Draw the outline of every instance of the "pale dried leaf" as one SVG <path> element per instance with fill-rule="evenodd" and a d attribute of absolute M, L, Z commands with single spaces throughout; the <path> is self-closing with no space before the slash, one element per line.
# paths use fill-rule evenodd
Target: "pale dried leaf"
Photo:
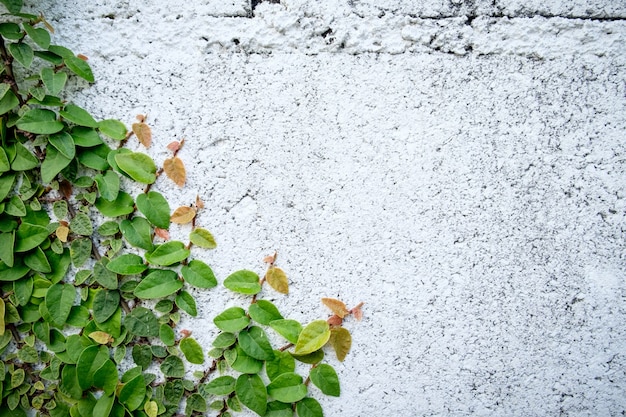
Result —
<path fill-rule="evenodd" d="M 349 312 L 345 304 L 341 301 L 336 299 L 330 298 L 322 298 L 321 300 L 324 305 L 331 309 L 331 311 L 341 318 L 345 317 Z"/>
<path fill-rule="evenodd" d="M 138 114 L 136 117 L 137 120 L 141 123 L 145 122 L 147 116 L 146 115 Z"/>
<path fill-rule="evenodd" d="M 186 224 L 191 222 L 195 218 L 196 214 L 196 209 L 192 207 L 187 206 L 183 206 L 176 209 L 172 215 L 170 219 L 173 223 L 182 224 Z"/>
<path fill-rule="evenodd" d="M 201 209 L 205 207 L 205 205 L 203 201 L 201 200 L 199 196 L 197 196 L 195 205 L 197 209 Z"/>
<path fill-rule="evenodd" d="M 102 345 L 107 344 L 113 341 L 113 339 L 110 334 L 107 333 L 102 331 L 97 331 L 90 333 L 88 336 L 97 343 Z"/>
<path fill-rule="evenodd" d="M 279 292 L 284 294 L 288 294 L 289 290 L 288 280 L 286 274 L 282 269 L 275 267 L 269 267 L 266 276 L 266 280 L 272 288 Z"/>
<path fill-rule="evenodd" d="M 146 124 L 142 122 L 132 124 L 132 130 L 141 144 L 148 148 L 151 146 L 152 139 L 152 135 L 150 127 Z"/>
<path fill-rule="evenodd" d="M 56 235 L 59 239 L 59 240 L 64 243 L 68 241 L 67 240 L 69 233 L 69 227 L 62 225 L 56 229 Z"/>
<path fill-rule="evenodd" d="M 179 150 L 180 148 L 180 142 L 176 141 L 173 141 L 167 145 L 167 149 L 173 152 L 175 152 Z"/>
<path fill-rule="evenodd" d="M 165 160 L 163 164 L 163 168 L 168 177 L 176 184 L 181 187 L 185 184 L 186 178 L 186 171 L 183 163 L 181 159 L 177 157 L 173 157 Z"/>
<path fill-rule="evenodd" d="M 363 317 L 362 306 L 365 304 L 362 302 L 350 310 L 350 313 L 353 314 L 356 319 L 356 320 L 361 321 Z"/>

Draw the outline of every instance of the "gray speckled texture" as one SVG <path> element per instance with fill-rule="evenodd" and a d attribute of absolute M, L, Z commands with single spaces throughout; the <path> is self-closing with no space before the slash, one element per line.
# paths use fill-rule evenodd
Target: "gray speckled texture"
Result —
<path fill-rule="evenodd" d="M 290 296 L 264 292 L 290 317 L 307 321 L 327 315 L 319 297 L 338 297 L 353 305 L 365 300 L 364 321 L 347 323 L 354 336 L 353 350 L 342 364 L 330 357 L 342 380 L 342 397 L 325 398 L 313 388 L 328 416 L 622 416 L 626 411 L 626 162 L 625 3 L 621 1 L 490 1 L 312 2 L 283 0 L 283 4 L 259 4 L 252 18 L 247 2 L 187 2 L 179 9 L 164 1 L 66 1 L 38 5 L 57 29 L 56 41 L 90 57 L 98 83 L 78 90 L 72 98 L 101 118 L 116 117 L 130 124 L 137 113 L 148 113 L 155 144 L 149 151 L 158 163 L 168 156 L 165 147 L 172 139 L 187 138 L 181 154 L 190 173 L 186 188 L 179 189 L 163 178 L 155 186 L 177 205 L 192 204 L 197 193 L 208 205 L 198 222 L 215 233 L 220 247 L 211 253 L 193 252 L 213 266 L 220 280 L 241 267 L 263 272 L 262 257 L 278 249 L 280 265 L 292 279 Z M 220 289 L 201 295 L 200 317 L 182 322 L 206 346 L 216 332 L 211 320 L 226 305 L 247 302 Z M 187 228 L 172 228 L 173 237 L 185 238 Z"/>

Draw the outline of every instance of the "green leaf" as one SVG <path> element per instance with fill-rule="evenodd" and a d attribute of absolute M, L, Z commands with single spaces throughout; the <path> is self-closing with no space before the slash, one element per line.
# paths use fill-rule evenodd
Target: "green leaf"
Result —
<path fill-rule="evenodd" d="M 46 67 L 41 70 L 40 75 L 44 85 L 50 94 L 54 96 L 61 92 L 65 86 L 68 77 L 66 73 L 62 72 L 55 73 L 54 69 Z"/>
<path fill-rule="evenodd" d="M 8 49 L 10 53 L 15 59 L 19 63 L 26 68 L 29 68 L 32 63 L 34 57 L 34 53 L 32 48 L 28 44 L 22 43 L 12 43 L 8 45 Z"/>
<path fill-rule="evenodd" d="M 43 49 L 47 49 L 50 45 L 50 35 L 48 31 L 42 28 L 35 28 L 28 24 L 23 22 L 23 27 L 28 36 L 32 39 L 35 44 Z"/>
<path fill-rule="evenodd" d="M 73 265 L 77 268 L 82 266 L 90 257 L 92 249 L 92 244 L 91 239 L 87 238 L 80 238 L 72 241 L 70 248 L 70 255 Z"/>
<path fill-rule="evenodd" d="M 91 220 L 85 213 L 78 212 L 70 222 L 70 230 L 74 233 L 80 235 L 87 236 L 91 236 L 93 233 L 93 228 Z"/>
<path fill-rule="evenodd" d="M 350 333 L 346 328 L 342 327 L 334 327 L 331 331 L 330 343 L 335 351 L 337 357 L 339 361 L 343 361 L 350 350 L 351 346 L 352 340 Z"/>
<path fill-rule="evenodd" d="M 227 332 L 221 332 L 216 338 L 213 342 L 212 345 L 217 348 L 228 348 L 234 344 L 237 340 L 235 335 L 233 333 Z"/>
<path fill-rule="evenodd" d="M 181 358 L 177 357 L 179 356 L 170 355 L 162 362 L 160 368 L 166 378 L 180 378 L 184 377 L 184 364 Z"/>
<path fill-rule="evenodd" d="M 140 337 L 154 337 L 158 336 L 159 330 L 159 325 L 157 319 L 152 311 L 144 307 L 135 307 L 125 318 L 124 323 L 129 332 Z"/>
<path fill-rule="evenodd" d="M 103 144 L 89 148 L 90 149 L 84 149 L 79 152 L 77 157 L 79 162 L 86 167 L 94 169 L 99 171 L 103 171 L 109 168 L 109 164 L 107 158 L 108 154 L 113 151 L 104 143 Z"/>
<path fill-rule="evenodd" d="M 289 352 L 293 357 L 295 359 L 301 362 L 309 364 L 316 364 L 320 363 L 323 359 L 325 355 L 323 349 L 319 349 L 309 354 L 300 355 L 293 353 Z"/>
<path fill-rule="evenodd" d="M 296 404 L 296 410 L 298 417 L 323 417 L 323 411 L 321 406 L 318 401 L 313 398 L 308 397 L 303 399 Z"/>
<path fill-rule="evenodd" d="M 74 126 L 70 132 L 71 135 L 74 139 L 76 145 L 83 147 L 91 147 L 98 146 L 103 144 L 103 142 L 95 129 L 78 126 Z"/>
<path fill-rule="evenodd" d="M 319 349 L 327 343 L 330 337 L 330 330 L 328 322 L 324 320 L 316 320 L 307 325 L 302 331 L 299 336 L 295 348 L 295 354 L 300 355 L 305 355 L 313 352 Z"/>
<path fill-rule="evenodd" d="M 231 394 L 235 389 L 236 380 L 231 376 L 222 376 L 214 379 L 205 386 L 205 391 L 209 393 L 214 395 L 223 396 Z"/>
<path fill-rule="evenodd" d="M 234 333 L 239 331 L 247 327 L 250 322 L 249 318 L 246 314 L 245 310 L 239 307 L 231 307 L 220 314 L 214 318 L 214 324 L 221 330 L 227 332 Z"/>
<path fill-rule="evenodd" d="M 338 377 L 336 372 L 332 366 L 327 364 L 321 364 L 311 370 L 310 375 L 311 382 L 321 390 L 324 394 L 337 397 L 340 396 L 340 386 Z"/>
<path fill-rule="evenodd" d="M 84 328 L 88 323 L 90 319 L 91 315 L 88 309 L 82 306 L 74 305 L 71 310 L 66 323 L 74 327 Z"/>
<path fill-rule="evenodd" d="M 30 109 L 17 121 L 16 125 L 18 129 L 37 134 L 53 134 L 59 132 L 64 128 L 64 124 L 56 119 L 56 115 L 53 111 L 42 109 Z"/>
<path fill-rule="evenodd" d="M 266 362 L 266 372 L 270 380 L 273 380 L 280 375 L 285 373 L 294 372 L 295 370 L 295 361 L 289 352 L 276 350 L 274 352 L 274 359 Z"/>
<path fill-rule="evenodd" d="M 263 366 L 263 361 L 254 358 L 250 356 L 237 344 L 234 348 L 224 351 L 224 357 L 229 366 L 238 372 L 250 374 L 258 374 L 261 370 Z"/>
<path fill-rule="evenodd" d="M 114 362 L 108 359 L 94 372 L 93 379 L 93 385 L 97 387 L 103 388 L 105 394 L 110 395 L 114 393 L 117 386 L 118 380 L 118 372 Z"/>
<path fill-rule="evenodd" d="M 196 364 L 200 364 L 204 363 L 204 354 L 201 347 L 196 340 L 190 337 L 185 337 L 180 341 L 179 346 L 185 357 L 190 363 Z"/>
<path fill-rule="evenodd" d="M 49 136 L 49 143 L 54 147 L 62 154 L 67 158 L 72 159 L 76 156 L 76 151 L 73 137 L 66 132 L 63 131 Z"/>
<path fill-rule="evenodd" d="M 61 384 L 59 387 L 60 391 L 64 394 L 75 400 L 79 400 L 82 396 L 82 391 L 78 382 L 76 366 L 72 365 L 64 365 L 61 375 Z"/>
<path fill-rule="evenodd" d="M 95 81 L 92 70 L 87 62 L 75 56 L 71 55 L 63 56 L 65 65 L 74 73 L 80 77 L 91 83 Z M 48 49 L 53 52 L 52 46 Z"/>
<path fill-rule="evenodd" d="M 207 404 L 205 399 L 198 393 L 194 393 L 187 398 L 186 407 L 185 409 L 187 414 L 189 414 L 194 411 L 201 412 L 207 412 Z"/>
<path fill-rule="evenodd" d="M 199 260 L 191 260 L 188 265 L 184 265 L 181 270 L 181 273 L 186 282 L 195 287 L 207 289 L 215 287 L 217 285 L 217 281 L 211 268 L 203 262 Z"/>
<path fill-rule="evenodd" d="M 235 389 L 237 396 L 242 404 L 262 417 L 265 414 L 267 405 L 267 394 L 266 389 L 260 377 L 257 374 L 249 375 L 244 374 L 239 376 L 236 382 Z"/>
<path fill-rule="evenodd" d="M 308 391 L 306 386 L 302 382 L 302 377 L 295 373 L 284 373 L 275 378 L 267 387 L 267 391 L 270 396 L 276 400 L 287 403 L 291 403 L 299 401 L 307 395 Z"/>
<path fill-rule="evenodd" d="M 6 154 L 6 153 L 3 148 L 0 147 L 0 173 L 5 172 L 10 170 L 10 163 Z"/>
<path fill-rule="evenodd" d="M 132 275 L 139 274 L 146 270 L 147 266 L 144 262 L 142 257 L 134 254 L 124 254 L 117 257 L 108 263 L 106 267 L 111 271 L 121 275 Z"/>
<path fill-rule="evenodd" d="M 104 199 L 108 201 L 114 201 L 118 196 L 120 189 L 120 181 L 119 177 L 115 172 L 111 170 L 107 170 L 104 174 L 98 173 L 94 178 L 101 196 Z"/>
<path fill-rule="evenodd" d="M 156 179 L 156 166 L 153 160 L 148 155 L 141 153 L 132 152 L 130 153 L 119 153 L 115 155 L 115 160 L 120 169 L 129 175 L 133 179 L 138 182 L 146 184 L 152 184 Z"/>
<path fill-rule="evenodd" d="M 15 252 L 26 252 L 38 246 L 45 241 L 48 236 L 48 230 L 44 227 L 26 223 L 22 223 L 17 230 L 16 237 Z"/>
<path fill-rule="evenodd" d="M 45 305 L 54 322 L 60 326 L 65 323 L 69 315 L 75 299 L 76 297 L 76 291 L 74 286 L 70 284 L 62 284 L 55 284 L 49 287 L 45 297 Z"/>
<path fill-rule="evenodd" d="M 0 177 L 0 201 L 5 199 L 12 189 L 15 181 L 16 175 L 13 173 L 6 173 Z"/>
<path fill-rule="evenodd" d="M 270 401 L 267 406 L 267 411 L 264 417 L 293 417 L 294 413 L 292 409 L 292 405 L 284 403 L 277 401 Z"/>
<path fill-rule="evenodd" d="M 180 291 L 176 296 L 175 301 L 176 305 L 182 310 L 186 312 L 193 317 L 197 316 L 197 308 L 196 303 L 192 295 L 185 291 Z"/>
<path fill-rule="evenodd" d="M 123 140 L 126 138 L 127 132 L 126 126 L 118 120 L 112 119 L 107 119 L 98 123 L 98 128 L 100 132 L 109 137 L 115 140 Z"/>
<path fill-rule="evenodd" d="M 0 35 L 9 40 L 20 40 L 24 35 L 19 25 L 15 23 L 9 22 L 0 23 Z M 13 13 L 18 13 L 19 9 L 16 11 L 11 11 L 11 8 L 7 5 L 13 3 L 18 3 L 18 0 L 2 0 L 1 2 Z M 20 5 L 19 6 L 21 9 L 21 1 L 19 1 Z"/>
<path fill-rule="evenodd" d="M 76 368 L 78 381 L 82 390 L 86 390 L 92 386 L 94 382 L 94 373 L 109 359 L 109 354 L 108 349 L 104 346 L 98 346 L 94 345 L 86 348 L 80 355 L 78 359 Z"/>
<path fill-rule="evenodd" d="M 95 205 L 102 215 L 109 217 L 115 217 L 127 215 L 134 211 L 134 200 L 129 194 L 119 190 L 117 197 L 112 202 L 101 197 L 96 200 Z M 120 228 L 124 234 L 122 227 L 120 224 Z"/>
<path fill-rule="evenodd" d="M 72 104 L 67 104 L 64 109 L 60 111 L 60 115 L 65 119 L 79 126 L 94 128 L 98 128 L 98 124 L 95 120 L 87 111 L 80 107 L 76 105 Z"/>
<path fill-rule="evenodd" d="M 15 155 L 11 163 L 11 169 L 15 171 L 24 171 L 33 169 L 39 165 L 39 161 L 25 146 L 20 143 L 15 143 L 14 146 Z"/>
<path fill-rule="evenodd" d="M 178 276 L 176 272 L 171 270 L 155 270 L 147 275 L 137 286 L 134 291 L 134 295 L 142 299 L 150 299 L 166 297 L 178 291 L 183 285 L 182 281 L 178 280 Z"/>
<path fill-rule="evenodd" d="M 22 217 L 26 216 L 26 208 L 23 202 L 19 196 L 13 195 L 5 207 L 5 213 L 14 216 L 18 217 Z"/>
<path fill-rule="evenodd" d="M 19 105 L 19 100 L 12 91 L 7 91 L 0 100 L 0 116 L 8 112 Z"/>
<path fill-rule="evenodd" d="M 49 262 L 46 256 L 41 248 L 37 247 L 31 252 L 27 254 L 24 258 L 24 263 L 33 270 L 38 272 L 45 273 L 50 273 L 52 270 Z"/>
<path fill-rule="evenodd" d="M 157 246 L 152 252 L 146 253 L 146 260 L 151 264 L 163 266 L 169 266 L 185 260 L 190 254 L 190 250 L 186 248 L 182 242 L 176 241 L 171 241 Z"/>
<path fill-rule="evenodd" d="M 23 4 L 22 0 L 1 0 L 0 2 L 4 5 L 11 14 L 16 14 L 20 13 Z"/>
<path fill-rule="evenodd" d="M 269 301 L 265 300 L 257 300 L 256 302 L 251 304 L 248 311 L 251 318 L 259 324 L 268 325 L 275 320 L 283 319 L 283 317 L 278 310 L 274 304 Z"/>
<path fill-rule="evenodd" d="M 154 191 L 151 191 L 146 194 L 139 194 L 136 199 L 137 208 L 153 225 L 162 229 L 168 229 L 170 224 L 170 208 L 166 199 L 159 193 Z"/>
<path fill-rule="evenodd" d="M 116 290 L 101 289 L 96 292 L 93 301 L 93 310 L 94 320 L 98 323 L 102 323 L 109 319 L 116 311 L 120 303 L 120 293 Z"/>
<path fill-rule="evenodd" d="M 249 356 L 261 360 L 270 360 L 274 358 L 273 349 L 263 329 L 257 326 L 251 326 L 247 330 L 243 330 L 238 334 L 239 345 Z"/>
<path fill-rule="evenodd" d="M 147 251 L 152 251 L 154 247 L 152 240 L 152 230 L 148 221 L 141 217 L 135 217 L 131 220 L 124 219 L 120 223 L 120 229 L 123 236 L 129 244 L 135 247 L 141 248 Z M 120 192 L 120 196 L 124 193 Z"/>
<path fill-rule="evenodd" d="M 98 233 L 102 236 L 112 236 L 118 233 L 119 231 L 119 226 L 118 222 L 114 221 L 106 221 L 98 227 Z"/>
<path fill-rule="evenodd" d="M 208 230 L 201 228 L 195 228 L 190 234 L 189 238 L 192 243 L 197 246 L 202 248 L 209 249 L 216 249 L 217 245 L 213 236 Z"/>
<path fill-rule="evenodd" d="M 54 147 L 48 147 L 46 151 L 46 156 L 41 166 L 41 178 L 43 183 L 49 183 L 65 168 L 69 165 L 72 159 L 68 158 L 61 153 Z"/>
<path fill-rule="evenodd" d="M 107 268 L 109 262 L 108 258 L 103 258 L 95 263 L 93 270 L 93 276 L 96 281 L 101 285 L 106 288 L 113 290 L 118 288 L 118 278 L 116 274 Z"/>
<path fill-rule="evenodd" d="M 281 319 L 279 320 L 275 320 L 269 323 L 270 327 L 271 327 L 291 343 L 296 344 L 298 340 L 300 334 L 302 330 L 302 327 L 299 322 L 289 319 Z"/>
<path fill-rule="evenodd" d="M 170 326 L 166 324 L 162 324 L 159 329 L 159 337 L 163 343 L 167 346 L 173 346 L 175 343 L 175 334 L 173 330 Z"/>
<path fill-rule="evenodd" d="M 258 275 L 252 271 L 246 270 L 241 270 L 233 273 L 226 278 L 223 284 L 227 288 L 235 292 L 250 295 L 256 294 L 261 291 L 261 287 Z"/>
<path fill-rule="evenodd" d="M 11 232 L 5 233 L 0 233 L 0 260 L 5 263 L 8 267 L 12 267 L 14 264 L 14 255 L 15 235 L 15 231 Z"/>
<path fill-rule="evenodd" d="M 133 411 L 140 407 L 144 400 L 146 393 L 146 383 L 143 375 L 140 374 L 124 384 L 119 393 L 118 399 L 123 404 L 124 404 L 129 411 Z"/>
<path fill-rule="evenodd" d="M 132 356 L 135 363 L 144 370 L 148 368 L 152 362 L 153 358 L 152 354 L 151 347 L 147 345 L 143 345 L 135 344 L 132 348 Z"/>

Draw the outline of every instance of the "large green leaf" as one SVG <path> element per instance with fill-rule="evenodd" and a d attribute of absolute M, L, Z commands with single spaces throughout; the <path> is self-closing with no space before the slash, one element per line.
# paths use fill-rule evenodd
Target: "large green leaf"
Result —
<path fill-rule="evenodd" d="M 52 270 L 49 262 L 45 254 L 41 248 L 37 247 L 29 253 L 24 257 L 24 263 L 33 270 L 39 272 L 44 273 L 50 273 Z"/>
<path fill-rule="evenodd" d="M 190 363 L 196 364 L 200 364 L 204 363 L 204 354 L 202 348 L 196 340 L 190 337 L 186 337 L 180 341 L 179 346 L 185 357 Z"/>
<path fill-rule="evenodd" d="M 295 360 L 289 352 L 285 351 L 275 350 L 274 353 L 274 359 L 267 361 L 265 366 L 267 375 L 271 381 L 273 380 L 281 374 L 295 371 Z"/>
<path fill-rule="evenodd" d="M 76 297 L 76 290 L 74 286 L 70 284 L 55 284 L 49 287 L 45 297 L 45 305 L 52 318 L 56 324 L 63 325 L 67 320 Z"/>
<path fill-rule="evenodd" d="M 124 323 L 129 332 L 137 336 L 144 337 L 154 337 L 158 336 L 159 330 L 159 325 L 157 319 L 152 311 L 144 307 L 135 307 L 125 318 Z"/>
<path fill-rule="evenodd" d="M 0 201 L 4 200 L 11 191 L 13 187 L 14 182 L 17 174 L 9 172 L 4 174 L 0 178 Z"/>
<path fill-rule="evenodd" d="M 36 45 L 43 49 L 47 49 L 50 45 L 50 36 L 49 32 L 45 29 L 41 28 L 36 28 L 27 23 L 23 23 L 23 27 L 28 36 L 29 36 Z"/>
<path fill-rule="evenodd" d="M 49 183 L 65 168 L 69 165 L 72 159 L 68 158 L 60 152 L 55 148 L 55 147 L 49 146 L 46 151 L 46 156 L 41 166 L 41 178 L 43 183 Z"/>
<path fill-rule="evenodd" d="M 90 147 L 89 149 L 84 149 L 79 152 L 77 156 L 79 162 L 86 167 L 94 169 L 99 171 L 103 171 L 109 168 L 109 164 L 107 159 L 108 155 L 112 150 L 104 143 L 97 146 Z"/>
<path fill-rule="evenodd" d="M 10 170 L 10 163 L 8 159 L 7 155 L 3 148 L 0 147 L 0 173 L 2 173 Z"/>
<path fill-rule="evenodd" d="M 53 134 L 59 132 L 64 128 L 64 124 L 56 119 L 56 115 L 53 111 L 42 109 L 31 109 L 26 112 L 17 122 L 16 124 L 18 128 L 27 132 L 38 134 Z"/>
<path fill-rule="evenodd" d="M 156 179 L 156 166 L 153 160 L 147 155 L 142 153 L 132 152 L 130 153 L 119 153 L 115 155 L 115 160 L 119 168 L 129 175 L 133 179 L 138 182 L 146 184 L 152 184 Z"/>
<path fill-rule="evenodd" d="M 229 366 L 236 371 L 248 374 L 258 374 L 262 369 L 264 362 L 250 356 L 237 344 L 234 348 L 224 351 L 224 357 Z"/>
<path fill-rule="evenodd" d="M 98 323 L 102 323 L 109 319 L 114 314 L 118 308 L 120 303 L 120 293 L 116 290 L 100 289 L 102 290 L 97 290 L 93 300 L 93 312 L 94 320 Z"/>
<path fill-rule="evenodd" d="M 340 396 L 340 386 L 338 377 L 336 372 L 332 366 L 327 364 L 320 364 L 313 368 L 310 373 L 310 378 L 314 385 L 318 387 L 324 394 L 337 397 Z"/>
<path fill-rule="evenodd" d="M 234 333 L 239 331 L 245 328 L 250 322 L 250 318 L 246 314 L 245 310 L 239 307 L 231 307 L 224 311 L 214 318 L 214 324 L 221 330 L 227 332 Z"/>
<path fill-rule="evenodd" d="M 181 358 L 177 357 L 179 356 L 170 355 L 162 362 L 160 368 L 163 373 L 165 377 L 180 378 L 184 377 L 184 364 Z"/>
<path fill-rule="evenodd" d="M 265 332 L 259 326 L 252 326 L 247 329 L 240 331 L 239 336 L 238 334 L 239 345 L 249 356 L 261 360 L 270 360 L 274 358 L 273 349 Z"/>
<path fill-rule="evenodd" d="M 84 390 L 90 388 L 94 383 L 94 374 L 109 358 L 109 354 L 108 349 L 104 346 L 95 346 L 95 345 L 86 348 L 80 355 L 77 362 L 77 374 L 80 387 Z"/>
<path fill-rule="evenodd" d="M 324 320 L 316 320 L 307 325 L 302 331 L 299 336 L 295 348 L 295 354 L 300 355 L 305 355 L 316 351 L 326 344 L 330 337 L 330 330 L 328 322 Z"/>
<path fill-rule="evenodd" d="M 113 139 L 118 140 L 122 140 L 126 138 L 127 132 L 126 126 L 118 120 L 112 119 L 106 119 L 108 120 L 103 120 L 98 123 L 98 129 L 105 135 Z"/>
<path fill-rule="evenodd" d="M 15 14 L 20 13 L 23 4 L 22 0 L 0 0 L 0 1 L 7 9 L 11 14 Z M 19 26 L 18 29 L 19 31 Z"/>
<path fill-rule="evenodd" d="M 102 140 L 95 129 L 78 126 L 74 126 L 70 132 L 71 135 L 74 139 L 76 145 L 83 147 L 91 147 L 98 146 L 103 144 Z"/>
<path fill-rule="evenodd" d="M 233 273 L 226 278 L 223 284 L 227 288 L 235 292 L 249 295 L 258 294 L 261 290 L 261 286 L 258 275 L 252 271 L 246 270 L 241 270 Z"/>
<path fill-rule="evenodd" d="M 75 56 L 65 54 L 63 61 L 67 67 L 74 73 L 80 77 L 91 83 L 95 81 L 92 70 L 87 62 Z M 53 51 L 52 46 L 48 50 Z"/>
<path fill-rule="evenodd" d="M 256 302 L 251 304 L 249 308 L 249 314 L 251 318 L 259 324 L 268 325 L 273 321 L 283 319 L 283 317 L 278 310 L 274 304 L 269 301 L 265 300 L 257 300 Z"/>
<path fill-rule="evenodd" d="M 49 136 L 49 144 L 56 148 L 59 152 L 69 159 L 73 159 L 76 154 L 75 144 L 72 136 L 66 132 L 63 131 Z"/>
<path fill-rule="evenodd" d="M 92 128 L 97 128 L 98 124 L 95 120 L 87 111 L 80 107 L 76 105 L 72 104 L 67 104 L 64 109 L 60 111 L 60 115 L 65 119 L 77 125 Z"/>
<path fill-rule="evenodd" d="M 130 411 L 137 410 L 144 401 L 146 393 L 146 383 L 143 374 L 140 374 L 124 384 L 119 393 L 118 399 Z"/>
<path fill-rule="evenodd" d="M 152 229 L 148 221 L 141 217 L 135 217 L 131 220 L 125 219 L 120 222 L 120 230 L 123 236 L 130 245 L 149 251 L 153 250 L 154 246 L 152 242 Z M 122 191 L 119 195 L 123 195 Z"/>
<path fill-rule="evenodd" d="M 181 291 L 176 295 L 175 302 L 177 307 L 186 312 L 193 317 L 197 316 L 197 308 L 196 303 L 192 295 L 185 291 Z"/>
<path fill-rule="evenodd" d="M 14 155 L 11 159 L 12 159 L 11 165 L 11 169 L 15 171 L 25 171 L 30 170 L 36 167 L 39 163 L 39 161 L 35 155 L 23 145 L 20 143 L 15 143 L 11 148 L 7 148 L 7 152 L 10 149 L 14 151 Z"/>
<path fill-rule="evenodd" d="M 112 202 L 102 197 L 98 198 L 95 203 L 96 208 L 106 217 L 114 217 L 123 216 L 132 213 L 134 210 L 134 199 L 127 193 L 120 190 L 117 196 Z"/>
<path fill-rule="evenodd" d="M 235 389 L 236 380 L 232 376 L 224 375 L 226 376 L 221 376 L 214 379 L 205 386 L 205 391 L 211 394 L 221 396 L 228 395 L 232 393 Z"/>
<path fill-rule="evenodd" d="M 179 280 L 176 272 L 171 270 L 155 270 L 148 274 L 137 286 L 134 291 L 134 295 L 142 299 L 146 299 L 163 298 L 176 292 L 183 286 L 183 282 Z"/>
<path fill-rule="evenodd" d="M 8 90 L 2 95 L 2 97 L 0 100 L 0 116 L 8 112 L 19 105 L 19 100 L 12 91 Z"/>
<path fill-rule="evenodd" d="M 118 175 L 112 170 L 107 170 L 104 174 L 100 173 L 95 176 L 94 179 L 100 193 L 100 197 L 108 201 L 115 201 L 119 195 L 120 187 L 120 180 Z"/>
<path fill-rule="evenodd" d="M 108 263 L 106 267 L 111 271 L 121 275 L 133 275 L 141 273 L 148 268 L 142 257 L 134 254 L 124 254 L 117 257 Z"/>
<path fill-rule="evenodd" d="M 8 49 L 10 53 L 15 59 L 19 63 L 26 68 L 29 68 L 32 63 L 34 56 L 34 52 L 32 48 L 27 44 L 19 42 L 21 43 L 12 43 L 8 45 Z"/>
<path fill-rule="evenodd" d="M 78 268 L 82 266 L 89 258 L 91 254 L 92 250 L 92 242 L 90 238 L 80 238 L 73 240 L 70 246 L 70 254 L 73 265 Z"/>
<path fill-rule="evenodd" d="M 262 417 L 265 414 L 267 405 L 267 394 L 265 386 L 259 376 L 255 374 L 250 375 L 245 374 L 239 376 L 236 382 L 235 389 L 237 396 L 242 404 Z"/>
<path fill-rule="evenodd" d="M 294 344 L 297 343 L 300 334 L 302 330 L 302 327 L 299 322 L 289 319 L 280 319 L 269 322 L 269 324 L 273 329 L 290 342 Z"/>
<path fill-rule="evenodd" d="M 15 231 L 10 232 L 4 232 L 0 233 L 0 261 L 4 262 L 8 267 L 12 267 L 14 264 L 14 255 L 15 235 Z"/>
<path fill-rule="evenodd" d="M 195 287 L 207 289 L 215 287 L 217 285 L 217 281 L 211 268 L 203 262 L 199 260 L 191 260 L 188 264 L 183 266 L 181 270 L 181 273 L 186 282 Z"/>
<path fill-rule="evenodd" d="M 159 193 L 154 191 L 151 191 L 146 194 L 139 194 L 136 199 L 137 208 L 153 225 L 162 229 L 168 229 L 170 224 L 170 208 L 166 199 Z"/>
<path fill-rule="evenodd" d="M 296 404 L 296 410 L 298 417 L 323 417 L 323 411 L 321 406 L 318 401 L 310 397 L 308 397 L 303 399 Z"/>
<path fill-rule="evenodd" d="M 267 391 L 270 396 L 276 400 L 287 403 L 291 403 L 299 401 L 307 395 L 308 391 L 306 386 L 302 382 L 302 378 L 299 374 L 292 373 L 284 373 L 275 378 L 267 387 Z"/>
<path fill-rule="evenodd" d="M 172 265 L 182 261 L 188 258 L 190 254 L 190 250 L 186 248 L 182 242 L 176 241 L 171 241 L 157 246 L 152 252 L 146 253 L 145 257 L 148 262 L 155 265 L 166 266 Z"/>
<path fill-rule="evenodd" d="M 27 223 L 22 223 L 17 230 L 16 235 L 15 252 L 26 252 L 38 246 L 45 241 L 48 236 L 48 230 L 44 227 Z"/>

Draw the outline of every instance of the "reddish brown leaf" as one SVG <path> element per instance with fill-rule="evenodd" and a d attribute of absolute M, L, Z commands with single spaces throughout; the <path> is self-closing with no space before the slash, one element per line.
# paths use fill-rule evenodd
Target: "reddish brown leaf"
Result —
<path fill-rule="evenodd" d="M 288 294 L 289 290 L 288 280 L 286 274 L 282 269 L 275 267 L 269 267 L 265 277 L 270 286 L 277 291 L 284 294 Z"/>
<path fill-rule="evenodd" d="M 195 218 L 196 214 L 196 210 L 193 207 L 183 206 L 176 209 L 172 215 L 170 220 L 174 223 L 181 224 L 186 224 L 191 222 Z"/>
<path fill-rule="evenodd" d="M 176 141 L 173 141 L 167 145 L 167 149 L 173 152 L 177 152 L 179 150 L 180 146 L 180 142 Z"/>
<path fill-rule="evenodd" d="M 182 330 L 180 331 L 182 332 L 180 332 L 184 339 L 185 338 L 191 336 L 192 332 L 190 330 L 184 329 Z"/>
<path fill-rule="evenodd" d="M 155 227 L 154 231 L 157 236 L 162 239 L 167 241 L 168 240 L 170 239 L 170 235 L 168 231 L 168 230 L 163 229 L 156 227 Z"/>
<path fill-rule="evenodd" d="M 78 58 L 84 61 L 88 61 L 88 57 L 82 54 L 77 54 L 77 58 Z"/>
<path fill-rule="evenodd" d="M 137 120 L 141 123 L 145 122 L 147 116 L 146 115 L 138 114 L 136 117 Z"/>
<path fill-rule="evenodd" d="M 63 180 L 59 182 L 59 190 L 67 200 L 68 199 L 72 194 L 72 187 L 71 183 L 65 180 Z"/>
<path fill-rule="evenodd" d="M 151 147 L 152 135 L 151 130 L 149 126 L 142 122 L 137 123 L 132 123 L 132 130 L 137 137 L 140 143 L 147 148 Z"/>
<path fill-rule="evenodd" d="M 277 255 L 277 253 L 276 251 L 273 255 L 269 255 L 264 258 L 263 261 L 264 263 L 273 264 L 275 263 Z"/>
<path fill-rule="evenodd" d="M 183 163 L 181 159 L 177 157 L 173 157 L 165 160 L 163 164 L 163 168 L 168 177 L 181 188 L 184 185 L 186 180 L 186 171 Z"/>
<path fill-rule="evenodd" d="M 345 317 L 349 312 L 345 304 L 339 300 L 331 298 L 322 298 L 322 303 L 332 310 L 331 311 L 341 318 Z"/>
<path fill-rule="evenodd" d="M 342 318 L 337 315 L 332 315 L 327 321 L 329 325 L 334 326 L 339 326 L 342 324 L 343 320 Z"/>
<path fill-rule="evenodd" d="M 348 330 L 342 327 L 335 327 L 331 328 L 331 332 L 330 343 L 333 347 L 335 351 L 337 357 L 339 361 L 343 361 L 350 350 L 352 341 L 351 336 Z"/>

